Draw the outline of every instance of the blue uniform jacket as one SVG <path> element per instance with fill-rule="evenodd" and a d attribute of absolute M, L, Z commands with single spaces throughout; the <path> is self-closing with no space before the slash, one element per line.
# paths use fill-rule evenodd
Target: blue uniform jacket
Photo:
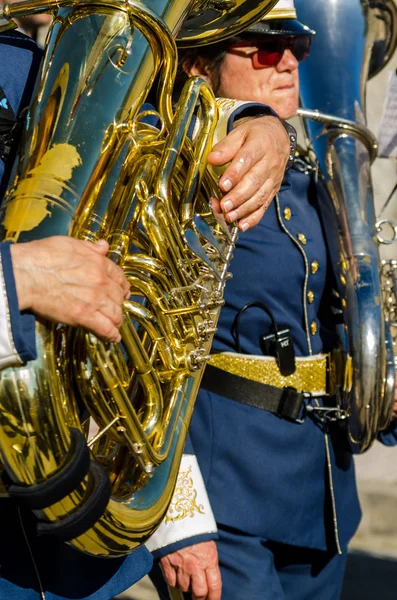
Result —
<path fill-rule="evenodd" d="M 339 425 L 331 427 L 327 443 L 320 423 L 309 418 L 302 424 L 289 422 L 263 410 L 251 407 L 201 389 L 199 393 L 190 430 L 190 441 L 199 463 L 216 521 L 222 525 L 278 542 L 320 550 L 337 550 L 337 538 L 342 549 L 355 533 L 360 520 L 360 509 L 356 488 L 353 458 L 345 445 L 345 436 Z M 289 327 L 297 356 L 306 356 L 329 350 L 336 339 L 329 307 L 332 278 L 328 272 L 327 251 L 317 205 L 317 185 L 312 177 L 294 168 L 287 173 L 286 187 L 271 205 L 258 226 L 240 235 L 231 266 L 233 277 L 226 287 L 225 305 L 221 312 L 212 352 L 236 351 L 232 325 L 239 310 L 248 302 L 263 302 L 272 310 L 279 328 Z M 242 315 L 240 330 L 242 352 L 260 355 L 259 336 L 271 332 L 271 323 L 267 313 L 253 307 Z M 393 426 L 384 440 L 389 444 L 396 444 Z M 333 523 L 333 505 L 337 520 L 337 532 Z M 332 471 L 333 494 L 330 490 L 330 470 Z M 190 544 L 185 539 L 179 546 Z M 189 443 L 185 452 L 192 452 Z"/>
<path fill-rule="evenodd" d="M 39 577 L 47 600 L 109 600 L 144 576 L 151 569 L 152 559 L 150 553 L 143 547 L 124 558 L 116 559 L 93 558 L 51 538 L 37 538 L 35 531 L 35 520 L 30 512 L 22 514 L 25 532 L 29 540 L 31 554 L 28 548 L 17 507 L 11 499 L 0 499 L 0 598 L 10 600 L 40 600 Z M 41 58 L 41 52 L 33 41 L 18 32 L 0 33 L 0 84 L 16 115 L 29 103 Z M 32 342 L 34 346 L 34 318 L 30 315 L 21 315 L 18 310 L 9 251 L 3 251 L 2 256 L 7 293 L 11 290 L 9 300 L 13 338 L 17 338 L 16 331 L 24 331 L 24 335 L 19 337 L 19 354 L 27 360 L 32 358 Z M 0 159 L 0 182 L 4 184 L 8 174 L 8 170 Z"/>

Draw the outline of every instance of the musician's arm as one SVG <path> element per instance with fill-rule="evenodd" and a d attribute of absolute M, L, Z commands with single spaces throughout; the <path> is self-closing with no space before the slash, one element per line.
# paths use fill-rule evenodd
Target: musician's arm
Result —
<path fill-rule="evenodd" d="M 0 243 L 0 250 L 0 356 L 0 368 L 5 368 L 11 366 L 15 366 L 36 358 L 35 335 L 35 317 L 31 314 L 19 311 L 18 304 L 15 280 L 13 270 L 9 243 Z"/>
<path fill-rule="evenodd" d="M 215 144 L 208 158 L 208 162 L 216 169 L 224 165 L 228 165 L 219 179 L 220 188 L 225 194 L 221 201 L 221 208 L 229 222 L 236 221 L 243 231 L 257 224 L 272 200 L 281 187 L 286 169 L 293 162 L 294 148 L 296 141 L 296 132 L 292 129 L 287 130 L 285 124 L 278 117 L 274 111 L 265 105 L 223 99 L 218 101 L 220 105 L 220 117 L 215 137 Z"/>
<path fill-rule="evenodd" d="M 146 544 L 160 564 L 166 581 L 170 587 L 177 587 L 185 591 L 191 591 L 194 597 L 205 597 L 211 600 L 220 600 L 221 588 L 221 578 L 215 541 L 217 537 L 217 528 L 205 487 L 205 483 L 196 459 L 192 445 L 188 436 L 179 472 L 177 485 L 167 514 L 159 528 Z"/>
<path fill-rule="evenodd" d="M 10 245 L 7 241 L 0 244 L 0 368 L 18 365 L 36 358 L 35 327 L 36 317 L 73 326 L 82 326 L 100 337 L 113 342 L 120 341 L 119 328 L 122 322 L 122 306 L 124 299 L 129 297 L 129 284 L 121 268 L 107 258 L 108 243 L 104 241 L 94 243 L 63 236 L 55 236 L 41 240 Z"/>
<path fill-rule="evenodd" d="M 206 490 L 204 480 L 188 435 L 179 471 L 178 479 L 173 497 L 165 518 L 160 526 L 146 544 L 156 559 L 176 551 L 185 546 L 217 538 L 217 528 Z"/>

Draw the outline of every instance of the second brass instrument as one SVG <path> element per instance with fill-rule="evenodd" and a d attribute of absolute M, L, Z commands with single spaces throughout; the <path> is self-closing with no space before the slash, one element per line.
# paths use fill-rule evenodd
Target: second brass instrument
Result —
<path fill-rule="evenodd" d="M 395 50 L 397 41 L 397 9 L 393 0 L 336 0 L 331 4 L 324 0 L 316 0 L 315 6 L 309 8 L 303 0 L 296 1 L 299 14 L 318 32 L 311 53 L 311 59 L 300 67 L 302 105 L 301 116 L 305 119 L 312 147 L 317 157 L 322 174 L 320 180 L 326 192 L 322 194 L 320 205 L 336 282 L 337 298 L 336 314 L 339 321 L 340 347 L 344 364 L 337 391 L 339 405 L 347 417 L 349 441 L 353 452 L 362 452 L 369 448 L 379 432 L 387 427 L 391 420 L 394 398 L 395 370 L 391 336 L 389 329 L 389 306 L 383 303 L 375 210 L 370 167 L 376 156 L 377 146 L 376 139 L 366 126 L 366 83 L 368 78 L 383 68 Z"/>

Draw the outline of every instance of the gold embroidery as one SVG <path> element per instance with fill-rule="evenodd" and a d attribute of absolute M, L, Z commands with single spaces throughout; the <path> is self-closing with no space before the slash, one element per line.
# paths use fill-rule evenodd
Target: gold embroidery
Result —
<path fill-rule="evenodd" d="M 193 480 L 191 474 L 191 467 L 188 467 L 188 469 L 179 473 L 173 498 L 165 518 L 165 523 L 178 521 L 187 517 L 193 518 L 195 513 L 204 514 L 204 506 L 196 503 L 197 492 L 193 484 Z"/>
<path fill-rule="evenodd" d="M 233 99 L 223 98 L 216 98 L 216 101 L 219 108 L 225 111 L 229 111 L 235 107 L 237 101 Z"/>

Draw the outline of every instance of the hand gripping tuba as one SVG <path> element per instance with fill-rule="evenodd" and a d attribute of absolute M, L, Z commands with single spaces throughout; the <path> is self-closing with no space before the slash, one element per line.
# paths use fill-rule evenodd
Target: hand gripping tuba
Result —
<path fill-rule="evenodd" d="M 362 452 L 369 448 L 379 431 L 385 429 L 391 420 L 394 394 L 394 364 L 391 337 L 383 304 L 380 280 L 380 270 L 370 166 L 376 155 L 377 148 L 376 139 L 366 127 L 365 110 L 365 87 L 368 76 L 377 72 L 387 63 L 396 46 L 397 8 L 392 0 L 335 0 L 331 3 L 326 0 L 318 0 L 309 6 L 304 0 L 297 0 L 297 10 L 301 18 L 317 31 L 309 61 L 300 66 L 301 97 L 303 108 L 298 112 L 305 120 L 311 143 L 323 174 L 320 178 L 324 191 L 320 198 L 320 205 L 338 292 L 341 348 L 344 358 L 338 391 L 340 404 L 348 418 L 347 423 L 350 444 L 354 452 Z"/>
<path fill-rule="evenodd" d="M 36 332 L 38 359 L 18 368 L 3 370 L 0 380 L 0 452 L 12 493 L 37 513 L 40 533 L 52 533 L 81 550 L 97 556 L 121 556 L 143 543 L 161 521 L 171 498 L 196 394 L 220 307 L 236 231 L 214 221 L 208 200 L 219 193 L 215 179 L 206 171 L 206 158 L 216 123 L 217 105 L 206 82 L 197 78 L 188 82 L 174 113 L 170 97 L 177 64 L 175 37 L 186 17 L 202 8 L 199 2 L 98 0 L 92 1 L 52 0 L 45 5 L 35 1 L 5 6 L 0 16 L 7 19 L 24 14 L 56 10 L 35 98 L 27 117 L 22 149 L 1 213 L 1 239 L 22 242 L 58 234 L 93 240 L 104 238 L 110 242 L 110 257 L 125 269 L 133 294 L 126 303 L 121 345 L 105 344 L 84 331 L 38 322 Z M 194 32 L 196 16 L 192 16 L 188 29 L 188 43 L 195 43 L 195 36 L 214 41 L 246 27 L 274 5 L 276 0 L 210 2 L 216 13 L 208 32 Z M 88 454 L 79 421 L 84 405 L 100 430 L 88 441 Z M 159 82 L 158 113 L 140 108 L 156 76 Z M 192 141 L 186 135 L 197 103 L 202 108 Z"/>

